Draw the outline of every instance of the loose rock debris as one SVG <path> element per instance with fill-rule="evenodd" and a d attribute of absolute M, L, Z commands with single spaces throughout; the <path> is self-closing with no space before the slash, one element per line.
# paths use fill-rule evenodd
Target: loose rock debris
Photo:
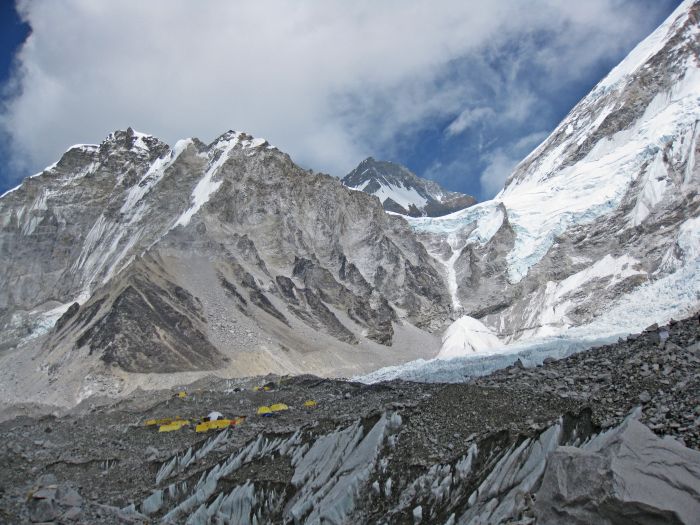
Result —
<path fill-rule="evenodd" d="M 596 455 L 592 442 L 620 443 L 608 461 L 630 461 L 617 451 L 632 448 L 640 458 L 650 450 L 664 450 L 665 457 L 681 457 L 691 476 L 700 447 L 700 323 L 697 317 L 655 328 L 616 343 L 530 369 L 517 365 L 462 384 L 423 384 L 398 381 L 370 385 L 315 377 L 269 378 L 276 386 L 267 391 L 252 388 L 259 380 L 203 380 L 189 386 L 184 399 L 170 391 L 140 392 L 104 407 L 85 402 L 63 417 L 20 417 L 0 424 L 0 522 L 115 523 L 133 522 L 208 523 L 282 522 L 318 523 L 320 519 L 362 523 L 460 523 L 479 517 L 487 522 L 547 523 L 554 510 L 542 506 L 557 500 L 560 488 L 545 467 L 552 452 L 561 464 Z M 287 406 L 270 418 L 256 416 L 259 407 Z M 194 422 L 223 426 L 204 434 L 196 432 Z M 203 423 L 200 415 L 217 411 L 224 417 Z M 155 432 L 156 428 L 175 424 L 179 431 Z M 598 508 L 595 494 L 591 493 L 586 508 Z M 515 489 L 524 495 L 515 501 L 508 495 Z M 620 508 L 634 508 L 632 502 L 618 501 Z M 688 494 L 674 493 L 681 500 Z"/>

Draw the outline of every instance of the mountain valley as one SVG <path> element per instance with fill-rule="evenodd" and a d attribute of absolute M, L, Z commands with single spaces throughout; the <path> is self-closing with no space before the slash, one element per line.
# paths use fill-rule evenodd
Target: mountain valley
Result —
<path fill-rule="evenodd" d="M 110 133 L 101 143 L 72 145 L 57 162 L 0 196 L 0 519 L 8 523 L 439 523 L 443 524 L 694 523 L 700 513 L 700 12 L 699 0 L 684 0 L 668 19 L 613 69 L 515 169 L 495 198 L 482 202 L 421 178 L 399 164 L 369 157 L 342 179 L 305 169 L 277 147 L 241 131 L 228 131 L 208 144 L 192 137 L 171 144 L 131 128 Z"/>

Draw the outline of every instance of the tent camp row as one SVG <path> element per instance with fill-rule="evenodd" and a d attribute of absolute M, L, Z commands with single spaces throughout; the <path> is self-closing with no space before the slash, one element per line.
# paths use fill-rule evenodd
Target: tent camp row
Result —
<path fill-rule="evenodd" d="M 195 427 L 195 432 L 206 432 L 210 430 L 219 430 L 242 424 L 245 420 L 247 416 L 239 416 L 233 419 L 225 418 L 219 411 L 213 411 L 199 421 Z M 159 426 L 159 432 L 170 432 L 179 430 L 191 424 L 190 420 L 177 416 L 173 418 L 165 418 L 149 419 L 145 421 L 145 426 Z M 284 403 L 276 403 L 271 405 L 258 407 L 256 414 L 265 417 L 270 417 L 282 412 L 289 410 L 289 406 Z M 317 406 L 317 402 L 313 400 L 308 400 L 303 404 L 305 408 L 312 408 Z"/>
<path fill-rule="evenodd" d="M 218 430 L 238 425 L 244 422 L 246 418 L 245 416 L 239 416 L 232 419 L 220 417 L 220 418 L 203 417 L 195 426 L 195 431 L 199 433 L 211 430 Z M 168 418 L 150 419 L 145 421 L 145 426 L 159 426 L 159 432 L 170 432 L 179 430 L 191 424 L 191 420 L 178 417 L 173 418 Z"/>

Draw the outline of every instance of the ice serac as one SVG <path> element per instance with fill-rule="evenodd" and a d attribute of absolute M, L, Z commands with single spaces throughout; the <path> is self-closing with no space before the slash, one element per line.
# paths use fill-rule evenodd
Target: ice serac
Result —
<path fill-rule="evenodd" d="M 465 194 L 445 190 L 436 182 L 418 177 L 405 167 L 398 164 L 386 161 L 378 161 L 370 157 L 363 161 L 351 172 L 342 179 L 342 183 L 347 187 L 376 196 L 382 203 L 385 210 L 403 215 L 417 217 L 423 216 L 434 217 L 445 215 L 472 206 L 476 201 L 473 197 Z"/>
<path fill-rule="evenodd" d="M 345 188 L 336 178 L 300 169 L 285 153 L 243 132 L 229 131 L 207 145 L 196 139 L 181 140 L 172 147 L 155 138 L 129 129 L 113 133 L 99 145 L 71 147 L 57 163 L 0 198 L 0 257 L 4 266 L 0 282 L 0 347 L 6 350 L 7 373 L 27 377 L 28 396 L 42 396 L 65 381 L 71 391 L 54 396 L 81 397 L 76 390 L 93 392 L 93 387 L 78 386 L 86 376 L 106 377 L 109 385 L 120 385 L 113 373 L 204 373 L 213 370 L 225 375 L 303 372 L 349 375 L 360 370 L 436 354 L 439 347 L 438 331 L 450 314 L 450 299 L 436 264 L 402 218 L 386 214 L 374 197 Z"/>
<path fill-rule="evenodd" d="M 408 219 L 429 252 L 441 263 L 456 312 L 477 318 L 505 341 L 560 334 L 570 328 L 591 325 L 596 334 L 637 331 L 650 324 L 684 316 L 697 307 L 700 288 L 697 226 L 700 213 L 698 150 L 700 146 L 700 2 L 684 1 L 656 31 L 634 49 L 630 55 L 577 104 L 549 137 L 516 167 L 503 189 L 494 199 L 443 217 Z"/>
<path fill-rule="evenodd" d="M 228 431 L 164 460 L 150 494 L 137 506 L 140 512 L 164 523 L 392 523 L 416 523 L 417 517 L 424 523 L 477 524 L 539 523 L 545 524 L 628 523 L 695 524 L 699 509 L 700 452 L 683 446 L 671 438 L 660 438 L 632 417 L 602 434 L 591 422 L 589 410 L 565 415 L 549 427 L 524 435 L 503 431 L 485 435 L 468 445 L 460 455 L 408 465 L 396 449 L 407 436 L 401 431 L 404 423 L 399 413 L 385 413 L 327 430 L 320 424 L 288 434 L 261 434 L 239 447 L 232 447 Z"/>

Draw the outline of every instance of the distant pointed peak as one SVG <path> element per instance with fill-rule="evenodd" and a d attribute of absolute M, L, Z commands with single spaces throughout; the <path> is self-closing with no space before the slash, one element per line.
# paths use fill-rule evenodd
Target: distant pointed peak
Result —
<path fill-rule="evenodd" d="M 474 204 L 476 200 L 472 197 L 461 193 L 444 190 L 439 184 L 433 181 L 419 177 L 402 164 L 386 161 L 378 161 L 371 157 L 367 157 L 351 172 L 342 178 L 341 182 L 349 188 L 367 193 L 378 197 L 386 210 L 412 216 L 419 216 L 423 215 L 438 216 L 458 211 Z"/>

